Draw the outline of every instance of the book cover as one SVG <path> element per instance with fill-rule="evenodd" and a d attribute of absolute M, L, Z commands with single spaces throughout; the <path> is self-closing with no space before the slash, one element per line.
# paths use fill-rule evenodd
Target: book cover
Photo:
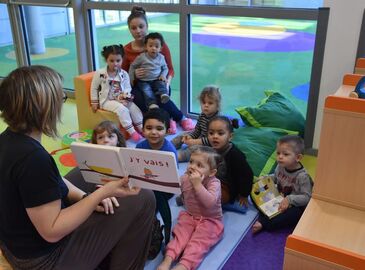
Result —
<path fill-rule="evenodd" d="M 136 186 L 141 188 L 173 193 L 180 193 L 180 183 L 178 174 L 177 165 L 174 153 L 153 150 L 129 148 L 124 148 L 84 143 L 75 142 L 71 144 L 71 149 L 75 156 L 79 167 L 85 181 L 97 184 L 104 184 L 109 181 L 117 180 L 127 175 L 129 176 L 130 186 Z"/>
<path fill-rule="evenodd" d="M 261 212 L 270 218 L 275 216 L 280 213 L 278 209 L 280 203 L 283 199 L 283 197 L 278 191 L 274 182 L 271 177 L 267 176 L 260 179 L 253 184 L 253 188 L 251 193 L 251 197 L 254 202 Z"/>

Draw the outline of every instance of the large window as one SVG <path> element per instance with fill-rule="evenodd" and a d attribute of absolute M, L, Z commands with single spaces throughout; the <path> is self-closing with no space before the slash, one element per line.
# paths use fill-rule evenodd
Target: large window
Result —
<path fill-rule="evenodd" d="M 186 115 L 200 113 L 200 108 L 197 97 L 204 86 L 208 84 L 215 84 L 220 87 L 223 95 L 222 113 L 236 116 L 235 107 L 253 105 L 263 98 L 265 90 L 279 91 L 289 98 L 306 117 L 309 104 L 314 104 L 314 111 L 318 96 L 313 94 L 319 87 L 323 50 L 328 17 L 327 9 L 317 9 L 323 5 L 323 0 L 80 0 L 76 1 L 60 0 L 0 0 L 4 4 L 0 4 L 0 77 L 5 75 L 17 66 L 41 64 L 54 68 L 63 75 L 65 88 L 73 89 L 73 78 L 79 74 L 89 72 L 106 65 L 100 54 L 103 46 L 115 44 L 126 44 L 132 40 L 126 20 L 133 6 L 140 5 L 146 9 L 149 25 L 149 32 L 161 32 L 170 48 L 176 77 L 172 80 L 172 99 Z M 313 62 L 317 63 L 313 73 L 311 75 Z M 312 115 L 310 121 L 314 121 L 315 115 Z M 316 35 L 318 29 L 320 40 Z"/>
<path fill-rule="evenodd" d="M 1 58 L 0 72 L 0 76 L 4 76 L 17 67 L 16 61 L 16 57 L 24 57 L 18 61 L 20 65 L 45 65 L 55 69 L 64 77 L 64 87 L 73 89 L 73 79 L 78 73 L 78 66 L 76 54 L 76 45 L 74 29 L 72 17 L 69 17 L 71 8 L 61 7 L 53 7 L 26 5 L 16 5 L 12 6 L 14 15 L 15 32 L 20 42 L 24 41 L 24 43 L 18 45 L 18 50 L 12 45 L 13 41 L 10 26 L 10 21 L 9 14 L 5 5 L 0 5 L 0 17 L 1 21 L 0 34 L 0 54 Z M 20 51 L 24 52 L 19 56 Z"/>
<path fill-rule="evenodd" d="M 283 20 L 240 17 L 232 17 L 192 15 L 191 37 L 192 65 L 192 92 L 191 99 L 193 112 L 200 112 L 200 103 L 196 98 L 203 87 L 208 84 L 214 84 L 220 86 L 223 99 L 222 109 L 225 114 L 236 115 L 234 109 L 240 106 L 255 105 L 263 98 L 265 90 L 279 91 L 289 98 L 300 110 L 305 117 L 306 113 L 315 37 L 316 21 Z"/>
<path fill-rule="evenodd" d="M 27 34 L 27 38 L 28 49 L 30 56 L 30 65 L 45 65 L 55 69 L 64 77 L 64 87 L 73 89 L 73 78 L 78 74 L 77 69 L 77 60 L 76 53 L 75 36 L 74 32 L 71 32 L 71 27 L 67 11 L 67 8 L 30 6 L 23 6 L 24 14 L 25 27 Z"/>
<path fill-rule="evenodd" d="M 13 39 L 12 35 L 7 7 L 5 4 L 0 4 L 0 77 L 4 77 L 11 71 L 17 67 L 16 56 L 14 49 Z"/>
<path fill-rule="evenodd" d="M 191 4 L 208 5 L 219 5 L 240 6 L 263 7 L 268 7 L 291 8 L 317 8 L 323 6 L 323 0 L 191 0 Z"/>
<path fill-rule="evenodd" d="M 95 24 L 96 40 L 97 40 L 95 48 L 97 55 L 97 63 L 96 68 L 99 68 L 105 65 L 105 61 L 101 55 L 101 51 L 104 45 L 121 44 L 125 45 L 131 41 L 132 41 L 132 37 L 129 31 L 127 23 L 127 18 L 131 11 L 111 11 L 93 10 Z M 170 49 L 175 73 L 175 77 L 172 81 L 171 87 L 172 98 L 178 105 L 180 102 L 180 72 L 179 49 L 179 16 L 175 14 L 163 13 L 148 13 L 148 20 L 149 32 L 160 32 L 163 36 L 166 43 Z M 105 19 L 106 17 L 113 18 L 112 22 L 107 23 Z"/>

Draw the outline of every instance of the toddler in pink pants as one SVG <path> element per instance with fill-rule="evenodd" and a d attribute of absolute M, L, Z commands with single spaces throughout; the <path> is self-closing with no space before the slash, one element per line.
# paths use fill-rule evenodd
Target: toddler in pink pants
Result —
<path fill-rule="evenodd" d="M 178 218 L 177 224 L 173 229 L 173 238 L 166 247 L 166 252 L 163 262 L 159 265 L 158 270 L 168 270 L 176 259 L 181 255 L 181 258 L 173 270 L 185 270 L 196 269 L 199 265 L 208 251 L 213 246 L 222 238 L 224 227 L 222 220 L 221 195 L 221 187 L 220 182 L 215 176 L 220 157 L 213 148 L 206 146 L 193 146 L 189 163 L 186 173 L 181 178 L 181 188 L 186 210 L 180 212 Z"/>

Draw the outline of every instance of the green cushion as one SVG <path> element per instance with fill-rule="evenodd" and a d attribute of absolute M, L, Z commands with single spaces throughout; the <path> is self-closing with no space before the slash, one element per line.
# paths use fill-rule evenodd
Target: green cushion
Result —
<path fill-rule="evenodd" d="M 304 133 L 305 121 L 303 116 L 300 112 L 291 101 L 278 92 L 269 91 L 265 91 L 266 98 L 260 101 L 258 105 L 254 107 L 240 107 L 235 109 L 240 115 L 245 124 L 250 126 L 257 127 L 271 127 L 280 128 L 288 130 L 297 131 L 302 137 Z"/>
<path fill-rule="evenodd" d="M 232 142 L 247 156 L 247 160 L 253 171 L 255 177 L 257 177 L 271 173 L 274 171 L 276 164 L 276 144 L 279 138 L 285 135 L 294 134 L 298 134 L 298 132 L 290 131 L 282 129 L 266 127 L 258 128 L 246 126 L 235 130 Z"/>

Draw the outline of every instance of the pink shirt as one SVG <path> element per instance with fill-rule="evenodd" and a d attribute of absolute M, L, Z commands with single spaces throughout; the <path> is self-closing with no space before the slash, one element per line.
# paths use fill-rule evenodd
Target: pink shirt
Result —
<path fill-rule="evenodd" d="M 193 186 L 189 180 L 188 175 L 184 174 L 181 178 L 181 188 L 184 200 L 184 204 L 186 209 L 188 213 L 195 217 L 216 218 L 222 218 L 221 195 L 221 185 L 220 180 L 214 177 L 208 177 L 203 180 L 203 184 L 198 190 L 194 190 Z"/>

